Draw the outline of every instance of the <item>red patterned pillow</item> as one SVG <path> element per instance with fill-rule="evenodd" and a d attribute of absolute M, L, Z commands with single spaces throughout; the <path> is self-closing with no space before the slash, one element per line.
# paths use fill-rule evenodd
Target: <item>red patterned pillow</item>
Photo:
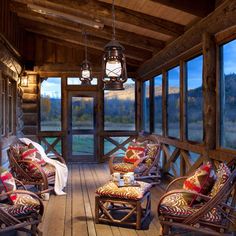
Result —
<path fill-rule="evenodd" d="M 208 162 L 209 163 L 203 165 L 196 170 L 194 174 L 187 179 L 185 181 L 183 185 L 183 189 L 192 191 L 193 192 L 204 194 L 208 194 L 210 191 L 216 179 L 216 176 L 211 164 Z M 191 206 L 197 198 L 197 195 L 189 194 L 184 194 L 184 197 L 185 199 L 189 204 Z"/>
<path fill-rule="evenodd" d="M 129 145 L 127 150 L 125 154 L 124 161 L 124 162 L 129 163 L 134 163 L 145 156 L 145 145 L 146 144 L 142 143 L 131 142 Z"/>
<path fill-rule="evenodd" d="M 16 190 L 16 186 L 15 181 L 11 173 L 7 170 L 1 167 L 0 168 L 0 179 L 2 183 L 3 187 L 4 185 L 5 192 L 13 191 Z M 17 194 L 11 194 L 9 195 L 10 201 L 14 204 L 16 202 L 17 198 Z"/>
<path fill-rule="evenodd" d="M 41 166 L 46 164 L 46 162 L 42 159 L 37 158 L 36 155 L 38 150 L 33 146 L 34 145 L 30 143 L 29 145 L 21 149 L 21 159 L 24 160 L 29 160 L 35 162 Z M 35 169 L 35 166 L 33 165 L 31 165 L 29 166 L 30 170 Z"/>

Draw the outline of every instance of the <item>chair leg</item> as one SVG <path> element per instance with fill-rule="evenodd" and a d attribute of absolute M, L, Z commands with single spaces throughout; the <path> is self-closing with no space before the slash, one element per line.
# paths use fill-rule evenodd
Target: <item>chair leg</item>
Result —
<path fill-rule="evenodd" d="M 169 235 L 170 230 L 170 226 L 168 225 L 163 224 L 162 227 L 162 234 L 163 236 L 168 235 Z"/>

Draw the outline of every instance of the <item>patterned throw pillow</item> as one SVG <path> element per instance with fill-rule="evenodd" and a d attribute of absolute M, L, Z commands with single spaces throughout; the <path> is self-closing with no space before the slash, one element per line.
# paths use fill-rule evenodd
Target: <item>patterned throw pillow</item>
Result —
<path fill-rule="evenodd" d="M 216 176 L 211 164 L 208 162 L 209 163 L 203 165 L 196 170 L 194 174 L 187 179 L 185 181 L 183 185 L 183 189 L 192 191 L 193 192 L 204 194 L 206 195 L 211 189 L 216 179 Z M 183 194 L 184 199 L 188 202 L 191 207 L 194 202 L 196 199 L 197 201 L 197 195 L 189 194 Z"/>
<path fill-rule="evenodd" d="M 149 166 L 151 165 L 155 158 L 157 154 L 160 147 L 159 144 L 147 144 L 146 149 L 146 154 L 147 158 L 145 162 L 146 165 Z"/>
<path fill-rule="evenodd" d="M 15 181 L 11 173 L 7 170 L 1 167 L 0 168 L 0 178 L 1 182 L 4 187 L 4 192 L 7 192 L 16 190 L 16 186 Z M 10 194 L 9 196 L 10 200 L 13 204 L 17 201 L 17 194 Z"/>
<path fill-rule="evenodd" d="M 216 174 L 217 178 L 215 183 L 210 193 L 210 197 L 214 197 L 220 190 L 223 186 L 229 177 L 231 173 L 230 169 L 228 167 L 225 163 L 221 163 L 216 171 Z"/>
<path fill-rule="evenodd" d="M 131 142 L 129 145 L 127 150 L 125 154 L 124 161 L 124 162 L 129 163 L 134 163 L 141 158 L 143 158 L 145 156 L 146 144 L 146 143 Z"/>
<path fill-rule="evenodd" d="M 36 155 L 38 150 L 34 147 L 34 145 L 30 143 L 29 145 L 21 149 L 21 159 L 24 160 L 29 160 L 35 162 L 39 165 L 41 166 L 46 164 L 46 162 L 42 159 L 37 158 Z M 37 168 L 32 164 L 32 165 L 29 166 L 30 170 L 33 169 Z"/>

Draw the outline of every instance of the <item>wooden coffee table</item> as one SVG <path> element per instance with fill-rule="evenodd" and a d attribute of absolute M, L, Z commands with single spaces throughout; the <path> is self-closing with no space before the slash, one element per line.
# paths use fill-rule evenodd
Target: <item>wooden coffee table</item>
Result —
<path fill-rule="evenodd" d="M 145 191 L 143 195 L 140 195 L 141 197 L 137 199 L 127 199 L 127 196 L 121 196 L 117 197 L 120 188 L 114 189 L 109 193 L 104 193 L 100 194 L 96 195 L 95 200 L 95 223 L 113 223 L 119 225 L 124 225 L 135 226 L 136 229 L 141 229 L 142 224 L 145 219 L 150 215 L 151 209 L 151 197 L 150 188 Z M 139 187 L 136 187 L 135 191 L 137 192 Z M 132 192 L 132 187 L 128 189 Z M 121 188 L 127 188 L 126 186 Z M 140 190 L 141 192 L 141 187 Z"/>

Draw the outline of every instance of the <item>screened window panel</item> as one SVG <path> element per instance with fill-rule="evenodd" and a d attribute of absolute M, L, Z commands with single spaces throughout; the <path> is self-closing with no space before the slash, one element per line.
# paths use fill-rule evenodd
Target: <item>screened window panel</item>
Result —
<path fill-rule="evenodd" d="M 168 84 L 167 97 L 167 107 L 168 127 L 168 136 L 178 138 L 180 137 L 180 67 L 178 66 L 167 71 L 167 80 Z"/>

